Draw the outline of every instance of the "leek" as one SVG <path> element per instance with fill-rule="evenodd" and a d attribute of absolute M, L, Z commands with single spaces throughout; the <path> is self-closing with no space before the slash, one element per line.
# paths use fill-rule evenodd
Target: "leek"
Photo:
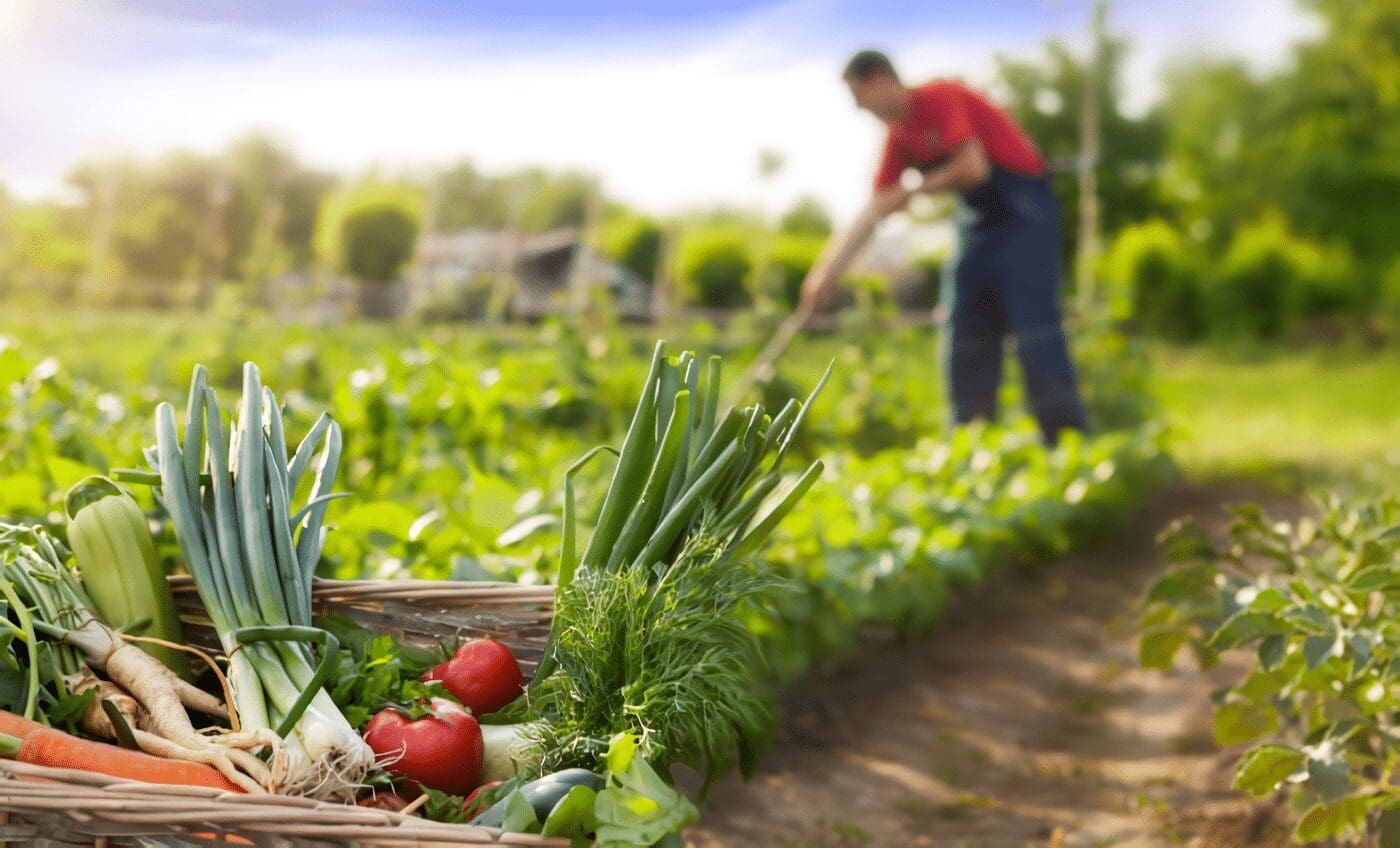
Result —
<path fill-rule="evenodd" d="M 375 762 L 373 754 L 321 686 L 329 658 L 335 655 L 334 637 L 311 626 L 311 584 L 323 541 L 323 519 L 340 460 L 340 427 L 324 415 L 288 460 L 280 408 L 274 395 L 262 386 L 256 365 L 247 362 L 243 372 L 243 395 L 236 420 L 226 430 L 223 413 L 202 365 L 195 368 L 181 437 L 172 406 L 163 402 L 156 409 L 157 445 L 147 456 L 160 479 L 160 492 L 197 590 L 227 656 L 233 698 L 244 729 L 274 729 L 284 742 L 274 765 L 275 791 L 332 799 L 350 799 Z M 316 474 L 307 503 L 294 511 L 291 502 L 302 474 L 313 466 Z M 309 646 L 320 641 L 322 658 L 318 663 Z"/>

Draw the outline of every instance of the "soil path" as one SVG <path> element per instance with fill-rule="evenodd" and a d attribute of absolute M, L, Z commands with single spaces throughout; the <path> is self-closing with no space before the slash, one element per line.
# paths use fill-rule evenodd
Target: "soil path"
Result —
<path fill-rule="evenodd" d="M 1225 533 L 1225 504 L 1263 500 L 1271 512 L 1290 518 L 1300 507 L 1245 487 L 1181 488 L 1158 492 L 1112 542 L 1042 570 L 1006 574 L 954 604 L 935 633 L 913 642 L 867 646 L 856 665 L 838 674 L 811 680 L 787 698 L 780 740 L 749 785 L 734 779 L 718 785 L 702 808 L 702 825 L 688 832 L 689 846 L 948 846 L 952 848 L 1157 848 L 1163 846 L 1262 848 L 1287 844 L 1270 811 L 1228 790 L 1236 751 L 1217 752 L 1210 735 L 1210 693 L 1239 677 L 1239 667 L 1227 664 L 1206 675 L 1184 660 L 1171 674 L 1138 669 L 1134 628 L 1137 601 L 1163 566 L 1153 540 L 1174 517 L 1192 513 L 1216 534 Z"/>

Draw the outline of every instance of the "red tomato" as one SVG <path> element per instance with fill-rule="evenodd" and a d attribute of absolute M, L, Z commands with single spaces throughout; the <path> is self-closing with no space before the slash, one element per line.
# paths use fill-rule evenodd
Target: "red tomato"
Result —
<path fill-rule="evenodd" d="M 513 701 L 522 693 L 523 677 L 519 665 L 509 648 L 500 642 L 492 640 L 478 640 L 462 645 L 448 660 L 425 673 L 422 680 L 440 680 L 447 691 L 478 715 L 484 715 L 497 711 Z"/>
<path fill-rule="evenodd" d="M 481 814 L 486 808 L 484 801 L 479 800 L 483 794 L 492 788 L 500 785 L 503 781 L 498 780 L 483 784 L 475 789 L 464 799 L 463 811 L 469 821 Z"/>
<path fill-rule="evenodd" d="M 385 767 L 388 772 L 449 794 L 464 795 L 476 786 L 483 762 L 483 743 L 479 725 L 474 717 L 460 706 L 447 699 L 433 698 L 422 718 L 405 715 L 393 708 L 382 710 L 365 726 L 364 739 L 378 757 L 398 757 L 397 761 Z"/>

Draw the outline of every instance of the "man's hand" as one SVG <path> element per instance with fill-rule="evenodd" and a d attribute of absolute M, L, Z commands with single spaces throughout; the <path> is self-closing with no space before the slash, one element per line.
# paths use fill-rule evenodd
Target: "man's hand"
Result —
<path fill-rule="evenodd" d="M 833 304 L 836 286 L 834 277 L 829 272 L 824 262 L 819 260 L 810 270 L 803 282 L 798 308 L 800 312 L 810 315 L 828 308 Z"/>
<path fill-rule="evenodd" d="M 808 315 L 829 307 L 834 300 L 836 285 L 859 251 L 870 239 L 879 221 L 906 206 L 913 193 L 897 186 L 876 192 L 846 233 L 831 242 L 805 278 L 802 286 L 799 310 Z"/>

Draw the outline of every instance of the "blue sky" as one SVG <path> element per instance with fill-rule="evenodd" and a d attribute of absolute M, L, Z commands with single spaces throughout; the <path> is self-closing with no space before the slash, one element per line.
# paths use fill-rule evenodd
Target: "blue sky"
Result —
<path fill-rule="evenodd" d="M 269 130 L 317 165 L 353 173 L 371 166 L 422 173 L 467 156 L 489 170 L 534 163 L 596 171 L 620 197 L 657 213 L 719 201 L 776 209 L 801 193 L 814 193 L 845 215 L 862 202 L 880 135 L 878 124 L 854 111 L 838 79 L 840 62 L 858 46 L 881 45 L 915 78 L 949 74 L 987 85 L 997 52 L 1029 56 L 1049 37 L 1082 44 L 1090 0 L 1006 0 L 1002 2 L 849 2 L 845 0 L 518 3 L 433 0 L 289 0 L 282 2 L 203 0 L 0 0 L 0 179 L 25 197 L 61 192 L 63 172 L 82 157 L 112 154 L 150 156 L 177 146 L 213 151 L 250 128 Z M 1291 0 L 1116 0 L 1111 18 L 1136 44 L 1127 89 L 1139 107 L 1153 100 L 1159 67 L 1169 59 L 1199 52 L 1240 56 L 1260 68 L 1286 61 L 1287 45 L 1316 26 Z M 789 164 L 777 180 L 763 185 L 753 178 L 757 151 L 767 146 L 785 152 Z"/>

